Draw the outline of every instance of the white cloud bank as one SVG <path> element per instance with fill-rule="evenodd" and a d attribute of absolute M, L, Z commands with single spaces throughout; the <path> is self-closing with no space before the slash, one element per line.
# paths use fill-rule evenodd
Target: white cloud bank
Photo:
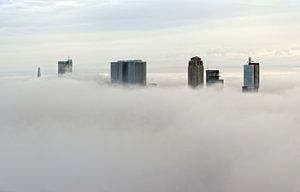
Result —
<path fill-rule="evenodd" d="M 19 81 L 0 81 L 0 152 L 1 156 L 0 167 L 0 191 L 9 192 L 79 192 L 83 191 L 98 192 L 209 192 L 268 192 L 299 191 L 300 163 L 299 119 L 300 109 L 300 88 L 297 81 L 291 83 L 287 73 L 281 85 L 275 77 L 273 86 L 278 92 L 267 91 L 263 94 L 248 95 L 227 88 L 223 91 L 203 90 L 188 90 L 185 86 L 173 87 L 138 89 L 113 88 L 101 83 L 69 79 L 58 79 Z M 289 85 L 288 89 L 280 89 L 283 84 Z"/>

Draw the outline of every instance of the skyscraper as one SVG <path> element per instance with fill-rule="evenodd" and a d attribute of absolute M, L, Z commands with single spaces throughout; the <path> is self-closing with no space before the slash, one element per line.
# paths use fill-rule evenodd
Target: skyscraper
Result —
<path fill-rule="evenodd" d="M 217 84 L 222 85 L 224 84 L 224 80 L 222 79 L 220 79 L 220 74 L 219 70 L 206 70 L 206 85 L 208 86 Z"/>
<path fill-rule="evenodd" d="M 254 63 L 251 58 L 249 58 L 248 65 L 244 65 L 244 82 L 243 91 L 246 92 L 258 92 L 260 84 L 260 64 L 258 63 Z"/>
<path fill-rule="evenodd" d="M 114 83 L 132 84 L 141 85 L 145 86 L 147 82 L 147 63 L 143 61 L 139 60 L 128 60 L 126 61 L 122 61 L 112 62 L 111 65 L 111 82 Z"/>
<path fill-rule="evenodd" d="M 200 57 L 196 57 L 198 56 L 191 58 L 190 62 L 189 60 L 188 73 L 188 85 L 194 88 L 198 87 L 199 86 L 203 86 L 204 82 L 204 69 L 203 62 Z"/>
<path fill-rule="evenodd" d="M 58 74 L 72 73 L 73 63 L 71 59 L 66 60 L 68 61 L 59 61 L 58 64 Z"/>

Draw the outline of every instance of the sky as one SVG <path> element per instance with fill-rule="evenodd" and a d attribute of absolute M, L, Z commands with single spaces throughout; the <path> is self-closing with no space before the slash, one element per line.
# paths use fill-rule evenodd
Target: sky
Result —
<path fill-rule="evenodd" d="M 249 56 L 265 65 L 276 66 L 297 66 L 300 58 L 300 41 L 299 37 L 300 27 L 299 23 L 300 17 L 300 2 L 296 0 L 255 0 L 251 1 L 241 0 L 148 0 L 65 0 L 58 1 L 22 0 L 0 0 L 0 69 L 4 71 L 27 70 L 35 70 L 39 66 L 50 71 L 56 71 L 58 60 L 66 59 L 70 56 L 78 70 L 88 68 L 109 70 L 109 62 L 121 59 L 142 59 L 147 61 L 149 68 L 164 67 L 186 67 L 189 58 L 196 55 L 201 56 L 206 64 L 218 68 L 230 66 L 241 67 L 246 61 Z"/>
<path fill-rule="evenodd" d="M 211 192 L 266 192 L 299 191 L 300 163 L 299 96 L 300 88 L 299 71 L 286 71 L 264 77 L 263 86 L 258 94 L 241 94 L 241 87 L 230 86 L 221 91 L 213 88 L 196 90 L 190 89 L 185 84 L 169 85 L 171 79 L 159 77 L 161 86 L 144 88 L 109 87 L 105 79 L 101 80 L 98 76 L 87 78 L 49 78 L 21 80 L 1 80 L 0 109 L 0 192 L 80 192 L 84 191 L 95 192 Z M 238 83 L 239 78 L 234 78 L 233 84 Z M 181 82 L 180 78 L 175 80 Z"/>

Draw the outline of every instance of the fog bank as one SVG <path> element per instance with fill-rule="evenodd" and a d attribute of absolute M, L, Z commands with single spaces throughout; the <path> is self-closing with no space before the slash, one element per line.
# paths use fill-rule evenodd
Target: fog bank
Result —
<path fill-rule="evenodd" d="M 291 84 L 290 79 L 282 77 L 286 81 L 269 88 L 264 88 L 260 94 L 242 94 L 239 90 L 229 87 L 222 91 L 213 89 L 191 90 L 184 86 L 169 86 L 130 89 L 119 87 L 111 87 L 102 81 L 71 79 L 49 79 L 18 81 L 11 80 L 0 83 L 0 152 L 1 156 L 0 167 L 0 191 L 9 192 L 78 192 L 82 191 L 99 192 L 200 192 L 251 192 L 256 191 L 266 192 L 299 191 L 300 163 L 300 134 L 299 125 L 300 103 L 299 99 L 300 87 L 295 82 Z M 273 91 L 285 84 L 290 85 L 280 91 Z"/>

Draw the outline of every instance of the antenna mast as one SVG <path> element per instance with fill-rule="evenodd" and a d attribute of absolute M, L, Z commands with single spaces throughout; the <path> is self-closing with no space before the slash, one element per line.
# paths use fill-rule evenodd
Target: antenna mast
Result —
<path fill-rule="evenodd" d="M 248 62 L 249 64 L 252 63 L 252 58 L 250 56 Z"/>

